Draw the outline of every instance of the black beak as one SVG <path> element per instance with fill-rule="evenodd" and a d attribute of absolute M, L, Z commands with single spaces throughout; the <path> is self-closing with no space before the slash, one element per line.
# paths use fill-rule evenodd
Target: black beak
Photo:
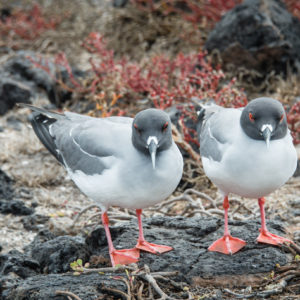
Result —
<path fill-rule="evenodd" d="M 267 145 L 267 148 L 269 148 L 269 145 L 272 132 L 269 127 L 266 127 L 262 132 L 263 137 Z"/>
<path fill-rule="evenodd" d="M 153 140 L 152 139 L 148 147 L 149 152 L 151 157 L 153 169 L 155 169 L 156 153 L 158 146 L 158 144 Z"/>

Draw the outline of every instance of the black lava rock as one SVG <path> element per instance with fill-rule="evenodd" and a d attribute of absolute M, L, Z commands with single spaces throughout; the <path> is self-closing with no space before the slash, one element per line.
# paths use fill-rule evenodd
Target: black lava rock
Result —
<path fill-rule="evenodd" d="M 63 103 L 72 99 L 73 94 L 72 89 L 76 90 L 74 83 L 70 78 L 69 70 L 62 66 L 56 65 L 52 62 L 47 60 L 41 56 L 31 51 L 18 51 L 15 55 L 8 59 L 0 68 L 0 115 L 4 115 L 6 112 L 14 107 L 16 103 L 31 103 L 31 98 L 37 97 L 41 93 L 46 94 L 49 100 L 55 107 L 62 107 Z M 79 82 L 83 78 L 85 78 L 93 72 L 85 72 L 74 66 L 71 71 L 72 73 L 72 77 Z M 71 89 L 66 90 L 62 85 L 57 82 L 56 78 L 58 79 Z"/>
<path fill-rule="evenodd" d="M 6 78 L 2 78 L 0 82 L 0 115 L 4 115 L 7 111 L 13 108 L 16 103 L 21 102 L 26 103 L 30 103 L 31 92 L 29 87 L 22 83 L 12 79 Z"/>
<path fill-rule="evenodd" d="M 108 287 L 120 290 L 126 292 L 126 287 L 125 283 L 119 280 L 114 280 L 110 277 L 116 274 L 107 274 L 107 276 L 102 276 L 96 273 L 97 274 L 89 274 L 82 276 L 76 276 L 69 274 L 55 274 L 34 276 L 26 279 L 25 281 L 11 280 L 9 286 L 4 286 L 1 299 L 10 300 L 23 300 L 27 299 L 34 300 L 64 300 L 68 298 L 64 295 L 57 295 L 57 291 L 69 291 L 78 296 L 80 299 L 89 300 L 103 299 L 122 299 L 119 294 L 112 294 L 112 292 L 106 292 L 104 287 Z M 107 295 L 111 296 L 108 298 Z"/>
<path fill-rule="evenodd" d="M 194 277 L 207 277 L 223 275 L 234 275 L 253 274 L 267 272 L 273 270 L 276 264 L 285 265 L 288 261 L 288 257 L 280 248 L 269 245 L 256 243 L 256 239 L 259 233 L 260 222 L 252 221 L 243 222 L 239 221 L 233 221 L 229 222 L 232 235 L 243 239 L 248 243 L 243 249 L 234 255 L 230 256 L 208 251 L 207 249 L 212 242 L 223 235 L 223 221 L 218 219 L 208 218 L 191 218 L 175 217 L 171 218 L 161 217 L 144 220 L 145 237 L 147 241 L 159 244 L 165 244 L 174 248 L 174 250 L 157 256 L 145 252 L 141 252 L 140 265 L 146 264 L 149 265 L 152 271 L 180 271 L 180 280 L 191 282 Z M 115 247 L 121 249 L 134 247 L 138 236 L 138 228 L 136 222 L 131 222 L 127 225 L 113 226 L 111 229 L 112 236 Z M 99 228 L 92 232 L 87 240 L 89 251 L 93 254 L 101 255 L 109 260 L 107 243 L 105 243 L 105 236 L 104 231 Z M 269 222 L 268 227 L 271 232 L 284 235 L 283 229 L 279 223 L 275 222 Z"/>
<path fill-rule="evenodd" d="M 225 14 L 221 20 L 215 27 L 208 37 L 205 45 L 206 49 L 210 52 L 215 49 L 219 49 L 225 66 L 231 64 L 257 70 L 263 74 L 267 74 L 273 70 L 277 73 L 286 73 L 289 67 L 294 71 L 300 71 L 300 21 L 288 12 L 283 2 L 279 0 L 247 0 L 239 5 L 235 6 L 232 10 Z"/>
<path fill-rule="evenodd" d="M 10 213 L 14 215 L 29 215 L 33 213 L 34 211 L 34 209 L 26 206 L 23 201 L 19 200 L 11 200 L 7 201 L 3 200 L 2 202 L 0 199 L 0 213 L 4 214 L 8 214 Z"/>
<path fill-rule="evenodd" d="M 5 254 L 0 255 L 0 277 L 8 274 L 12 272 L 24 279 L 25 278 L 33 276 L 38 274 L 40 268 L 39 264 L 36 260 L 31 257 L 16 250 L 13 250 Z"/>
<path fill-rule="evenodd" d="M 0 202 L 3 198 L 3 200 L 7 200 L 12 199 L 14 194 L 13 185 L 14 182 L 13 181 L 5 172 L 0 169 Z"/>
<path fill-rule="evenodd" d="M 51 217 L 47 216 L 36 214 L 32 214 L 28 216 L 22 218 L 21 221 L 25 229 L 29 231 L 37 231 L 41 230 L 44 226 L 44 225 L 50 218 Z"/>
<path fill-rule="evenodd" d="M 41 92 L 45 92 L 50 102 L 59 107 L 67 100 L 71 99 L 72 93 L 67 91 L 57 84 L 55 77 L 60 78 L 64 83 L 72 88 L 73 86 L 67 71 L 65 68 L 56 66 L 51 62 L 30 51 L 19 51 L 16 55 L 12 57 L 5 62 L 0 70 L 0 114 L 4 114 L 18 102 L 30 103 L 30 98 Z M 81 78 L 86 76 L 86 73 L 74 67 L 72 71 L 74 78 Z M 41 66 L 49 70 L 47 71 L 40 67 Z"/>
<path fill-rule="evenodd" d="M 32 244 L 26 247 L 26 251 L 30 256 L 35 258 L 39 262 L 41 269 L 41 273 L 60 273 L 70 271 L 70 263 L 80 258 L 85 262 L 88 261 L 90 254 L 87 249 L 86 245 L 83 238 L 79 236 L 74 237 L 68 236 L 62 236 L 56 237 L 49 235 L 49 239 L 41 243 L 40 241 L 40 237 L 34 240 Z"/>
<path fill-rule="evenodd" d="M 209 245 L 223 234 L 223 221 L 219 219 L 195 217 L 191 218 L 177 217 L 158 217 L 144 220 L 144 233 L 147 241 L 159 244 L 163 244 L 174 247 L 172 251 L 159 255 L 148 253 L 142 251 L 138 265 L 142 268 L 146 263 L 152 272 L 161 271 L 179 271 L 179 275 L 173 280 L 194 283 L 200 280 L 217 280 L 223 276 L 235 277 L 238 283 L 238 276 L 242 276 L 244 285 L 246 275 L 267 273 L 275 269 L 276 264 L 285 265 L 292 259 L 281 248 L 270 245 L 256 243 L 256 239 L 259 233 L 260 221 L 231 221 L 229 224 L 232 235 L 243 239 L 248 243 L 242 250 L 231 256 L 207 251 Z M 29 278 L 23 269 L 25 259 L 18 253 L 14 254 L 15 260 L 3 256 L 0 266 L 5 270 L 15 269 L 27 279 L 14 278 L 5 273 L 0 280 L 0 291 L 3 299 L 65 299 L 55 295 L 57 289 L 70 291 L 84 299 L 96 299 L 108 293 L 105 287 L 116 288 L 124 291 L 123 283 L 112 278 L 112 274 L 89 274 L 77 276 L 65 274 L 34 275 Z M 29 258 L 30 271 L 42 273 L 60 273 L 70 271 L 69 263 L 81 258 L 85 264 L 94 255 L 98 255 L 101 266 L 110 266 L 109 253 L 104 229 L 99 227 L 90 233 L 85 239 L 80 236 L 75 237 L 65 236 L 56 237 L 47 230 L 41 231 L 30 245 L 24 248 L 25 252 L 24 257 Z M 135 246 L 138 236 L 138 230 L 137 221 L 131 221 L 110 227 L 114 246 L 118 249 L 131 248 Z M 280 222 L 268 221 L 268 229 L 275 234 L 285 235 Z M 251 284 L 251 275 L 247 284 Z M 121 295 L 112 295 L 119 298 Z M 122 276 L 126 276 L 123 271 Z"/>
<path fill-rule="evenodd" d="M 4 172 L 0 169 L 0 213 L 7 214 L 11 213 L 15 215 L 29 215 L 33 213 L 35 209 L 27 207 L 21 200 L 16 200 L 12 198 L 15 196 L 14 188 L 13 187 L 14 181 Z"/>
<path fill-rule="evenodd" d="M 45 60 L 38 56 L 34 53 L 29 51 L 19 51 L 16 56 L 14 56 L 7 61 L 3 66 L 2 72 L 9 78 L 13 78 L 34 90 L 37 91 L 37 87 L 45 91 L 50 99 L 53 100 L 54 89 L 55 82 L 51 75 L 55 74 L 55 68 L 53 64 L 47 64 Z M 49 68 L 50 75 L 44 70 L 34 65 L 33 61 L 34 61 Z"/>

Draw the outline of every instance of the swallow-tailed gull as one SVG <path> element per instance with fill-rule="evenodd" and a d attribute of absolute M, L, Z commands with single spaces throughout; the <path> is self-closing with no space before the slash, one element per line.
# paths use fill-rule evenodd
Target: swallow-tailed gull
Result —
<path fill-rule="evenodd" d="M 250 101 L 247 106 L 241 109 L 225 108 L 215 105 L 204 107 L 198 112 L 198 130 L 200 145 L 200 152 L 205 173 L 219 189 L 224 197 L 223 207 L 225 212 L 225 227 L 224 236 L 209 247 L 209 251 L 215 251 L 227 254 L 232 254 L 240 250 L 246 243 L 242 240 L 231 236 L 228 229 L 228 194 L 232 193 L 249 198 L 257 198 L 261 214 L 261 225 L 260 234 L 257 241 L 274 245 L 290 241 L 269 232 L 266 227 L 264 210 L 265 196 L 269 194 L 284 184 L 295 172 L 297 161 L 297 155 L 287 124 L 287 119 L 283 106 L 279 101 L 263 97 Z"/>
<path fill-rule="evenodd" d="M 139 255 L 139 249 L 153 253 L 161 253 L 172 250 L 171 247 L 149 243 L 144 240 L 141 217 L 142 209 L 155 204 L 163 200 L 173 192 L 181 179 L 183 168 L 183 158 L 178 148 L 172 139 L 171 122 L 167 114 L 161 110 L 155 109 L 147 109 L 140 112 L 134 118 L 122 117 L 95 118 L 68 112 L 61 114 L 28 105 L 22 105 L 35 111 L 31 121 L 33 129 L 40 140 L 50 152 L 66 169 L 71 178 L 82 192 L 97 203 L 100 207 L 102 212 L 102 222 L 104 226 L 109 247 L 109 252 L 112 265 L 121 264 L 126 264 L 138 261 Z M 113 245 L 110 233 L 107 211 L 110 206 L 118 206 L 123 208 L 136 209 L 139 228 L 139 236 L 137 244 L 133 249 L 116 250 Z"/>

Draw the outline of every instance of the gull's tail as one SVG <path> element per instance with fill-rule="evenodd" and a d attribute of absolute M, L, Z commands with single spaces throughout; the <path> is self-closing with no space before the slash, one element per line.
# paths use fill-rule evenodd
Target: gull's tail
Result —
<path fill-rule="evenodd" d="M 18 103 L 18 106 L 25 107 L 30 109 L 34 111 L 30 117 L 30 121 L 35 133 L 39 139 L 47 149 L 60 163 L 64 164 L 63 159 L 57 148 L 55 142 L 55 138 L 51 134 L 51 125 L 59 119 L 65 118 L 64 114 L 48 111 L 47 110 L 30 105 L 22 103 Z"/>

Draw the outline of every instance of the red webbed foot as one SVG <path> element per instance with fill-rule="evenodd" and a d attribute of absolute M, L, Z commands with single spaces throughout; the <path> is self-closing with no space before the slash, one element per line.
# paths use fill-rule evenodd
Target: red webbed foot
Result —
<path fill-rule="evenodd" d="M 286 238 L 273 234 L 268 231 L 263 231 L 265 230 L 260 229 L 260 234 L 257 239 L 257 242 L 269 244 L 274 245 L 279 245 L 285 242 L 289 243 L 293 243 L 292 241 Z"/>
<path fill-rule="evenodd" d="M 246 242 L 240 239 L 233 237 L 230 235 L 224 235 L 224 236 L 213 243 L 208 249 L 209 251 L 213 251 L 218 252 L 225 254 L 233 254 L 237 252 L 241 249 L 246 245 Z"/>
<path fill-rule="evenodd" d="M 163 245 L 159 245 L 147 242 L 148 241 L 143 241 L 139 240 L 136 246 L 136 248 L 141 250 L 155 254 L 159 254 L 173 250 L 173 248 L 168 246 Z"/>
<path fill-rule="evenodd" d="M 112 251 L 110 253 L 111 262 L 113 267 L 120 264 L 121 265 L 125 265 L 137 262 L 140 256 L 140 252 L 139 249 L 134 248 L 132 249 L 127 249 L 117 250 L 115 249 Z"/>

